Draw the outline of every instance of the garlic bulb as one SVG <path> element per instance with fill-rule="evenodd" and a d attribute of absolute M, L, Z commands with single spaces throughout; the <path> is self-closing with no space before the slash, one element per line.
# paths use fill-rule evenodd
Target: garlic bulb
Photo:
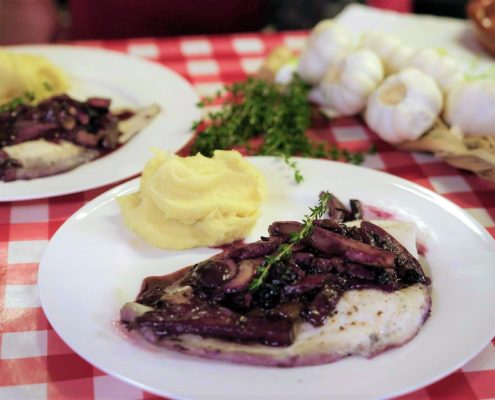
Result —
<path fill-rule="evenodd" d="M 395 37 L 388 34 L 376 32 L 368 32 L 363 36 L 361 45 L 365 48 L 372 50 L 380 57 L 384 66 L 386 75 L 397 72 L 406 67 L 408 61 L 413 53 L 412 49 L 404 44 Z"/>
<path fill-rule="evenodd" d="M 347 30 L 330 20 L 324 20 L 317 24 L 311 33 L 299 60 L 298 72 L 303 80 L 311 84 L 317 84 L 322 78 L 326 70 L 329 63 L 339 58 L 354 47 L 352 36 Z"/>
<path fill-rule="evenodd" d="M 317 89 L 321 94 L 322 108 L 325 113 L 330 116 L 349 116 L 357 114 L 365 108 L 368 97 L 373 90 L 380 84 L 384 77 L 384 73 L 382 64 L 378 56 L 370 50 L 364 49 L 359 49 L 348 54 L 336 62 L 331 63 Z"/>
<path fill-rule="evenodd" d="M 449 91 L 446 99 L 445 116 L 446 121 L 453 127 L 458 129 L 463 133 L 469 135 L 478 135 L 495 136 L 495 80 L 484 79 L 475 81 L 466 82 L 458 85 Z"/>
<path fill-rule="evenodd" d="M 464 80 L 464 76 L 458 63 L 452 58 L 446 54 L 442 54 L 439 50 L 432 48 L 425 48 L 415 53 L 408 62 L 408 67 L 416 68 L 433 77 L 444 93 L 448 93 L 448 90 Z"/>
<path fill-rule="evenodd" d="M 369 96 L 365 115 L 365 119 L 369 127 L 373 130 L 385 141 L 395 144 L 405 141 L 416 140 L 432 126 L 441 111 L 443 103 L 443 97 L 441 91 L 433 78 L 416 69 L 408 68 L 386 78 L 380 86 Z"/>

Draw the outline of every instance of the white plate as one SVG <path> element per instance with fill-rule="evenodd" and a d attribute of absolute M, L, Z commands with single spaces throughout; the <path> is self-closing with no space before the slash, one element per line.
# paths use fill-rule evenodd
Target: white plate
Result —
<path fill-rule="evenodd" d="M 306 159 L 298 161 L 305 179 L 299 186 L 293 183 L 291 173 L 281 161 L 268 157 L 250 158 L 264 172 L 268 185 L 268 196 L 262 208 L 262 215 L 248 239 L 253 241 L 266 232 L 269 223 L 276 220 L 299 219 L 316 200 L 320 190 L 329 190 L 343 199 L 358 198 L 368 204 L 392 211 L 400 218 L 416 221 L 423 242 L 427 241 L 427 258 L 433 283 L 433 313 L 416 338 L 401 348 L 389 351 L 373 359 L 349 358 L 336 363 L 318 366 L 283 369 L 237 365 L 187 356 L 154 347 L 141 341 L 134 343 L 116 328 L 120 307 L 137 296 L 142 279 L 151 275 L 164 275 L 211 255 L 218 250 L 202 249 L 179 252 L 154 249 L 128 231 L 121 220 L 115 197 L 136 190 L 139 181 L 134 180 L 105 193 L 82 208 L 64 224 L 51 241 L 42 259 L 39 271 L 39 289 L 43 308 L 51 324 L 66 343 L 84 358 L 100 369 L 156 394 L 184 399 L 275 398 L 380 398 L 406 393 L 435 381 L 452 372 L 479 352 L 495 336 L 495 242 L 473 218 L 449 201 L 421 187 L 399 178 L 369 169 L 328 161 Z"/>
<path fill-rule="evenodd" d="M 196 105 L 199 99 L 195 91 L 185 79 L 169 69 L 158 64 L 134 57 L 111 51 L 72 46 L 19 46 L 8 50 L 26 53 L 44 55 L 68 74 L 72 84 L 70 95 L 81 100 L 96 96 L 112 98 L 112 108 L 130 107 L 134 109 L 155 103 L 161 105 L 162 111 L 148 126 L 125 145 L 106 156 L 62 174 L 28 181 L 0 182 L 0 201 L 11 201 L 41 198 L 77 192 L 101 186 L 127 178 L 139 173 L 150 156 L 150 148 L 157 147 L 174 152 L 180 149 L 192 136 L 191 123 L 201 115 Z"/>

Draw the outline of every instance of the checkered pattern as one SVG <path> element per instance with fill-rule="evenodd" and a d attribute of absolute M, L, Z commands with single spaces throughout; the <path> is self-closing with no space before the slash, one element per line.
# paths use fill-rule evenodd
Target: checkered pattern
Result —
<path fill-rule="evenodd" d="M 47 321 L 40 307 L 37 288 L 37 270 L 40 257 L 50 238 L 65 220 L 86 202 L 108 189 L 108 187 L 51 199 L 0 204 L 0 399 L 150 399 L 152 396 L 104 374 L 73 353 L 59 338 Z M 249 34 L 228 36 L 179 38 L 158 40 L 148 39 L 125 41 L 87 42 L 83 44 L 120 51 L 154 60 L 176 71 L 188 79 L 202 96 L 213 94 L 222 84 L 239 80 L 257 69 L 265 55 L 276 45 L 285 44 L 295 49 L 301 48 L 306 34 L 298 31 L 279 34 Z M 366 150 L 373 142 L 378 148 L 377 154 L 367 157 L 365 166 L 380 169 L 415 182 L 445 196 L 465 209 L 482 223 L 491 234 L 495 237 L 495 185 L 467 173 L 456 170 L 430 155 L 403 153 L 380 141 L 358 119 L 347 118 L 334 121 L 311 132 L 312 136 L 340 145 L 351 150 Z M 476 358 L 457 372 L 437 383 L 404 397 L 408 399 L 495 399 L 495 340 Z"/>

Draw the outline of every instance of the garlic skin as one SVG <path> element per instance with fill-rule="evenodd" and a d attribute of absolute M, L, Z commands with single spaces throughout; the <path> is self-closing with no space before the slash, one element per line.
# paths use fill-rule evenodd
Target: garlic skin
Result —
<path fill-rule="evenodd" d="M 444 116 L 449 125 L 467 135 L 495 136 L 495 80 L 484 79 L 462 83 L 450 90 L 446 98 L 446 104 Z"/>
<path fill-rule="evenodd" d="M 298 68 L 298 72 L 302 79 L 308 83 L 315 85 L 322 79 L 329 64 L 353 49 L 354 45 L 351 33 L 331 20 L 323 20 L 314 27 L 310 34 L 305 47 L 301 55 Z"/>
<path fill-rule="evenodd" d="M 369 32 L 364 34 L 361 42 L 361 46 L 375 52 L 380 58 L 384 66 L 385 74 L 388 75 L 399 71 L 406 67 L 409 60 L 413 53 L 413 50 L 398 39 L 392 35 L 378 32 Z"/>
<path fill-rule="evenodd" d="M 369 127 L 379 135 L 384 141 L 395 144 L 405 141 L 412 141 L 417 139 L 429 129 L 431 128 L 442 109 L 443 103 L 443 94 L 433 78 L 416 69 L 408 68 L 396 74 L 388 76 L 383 82 L 369 97 L 365 114 L 365 119 Z"/>
<path fill-rule="evenodd" d="M 335 116 L 349 116 L 357 114 L 364 110 L 369 95 L 382 81 L 384 77 L 384 72 L 382 64 L 378 56 L 370 50 L 364 49 L 359 49 L 348 54 L 334 63 L 331 63 L 318 87 L 319 92 L 321 93 L 322 107 L 325 114 Z"/>
<path fill-rule="evenodd" d="M 412 68 L 416 68 L 433 77 L 444 93 L 446 93 L 452 88 L 464 80 L 464 76 L 458 63 L 452 58 L 446 54 L 442 54 L 439 50 L 432 48 L 425 48 L 415 53 L 408 62 L 408 66 Z"/>

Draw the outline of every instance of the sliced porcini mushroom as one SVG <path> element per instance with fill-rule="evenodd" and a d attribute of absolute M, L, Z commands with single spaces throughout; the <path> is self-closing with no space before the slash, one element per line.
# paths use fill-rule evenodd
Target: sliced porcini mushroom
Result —
<path fill-rule="evenodd" d="M 223 289 L 228 293 L 234 293 L 243 290 L 247 288 L 251 280 L 254 276 L 256 272 L 258 266 L 262 263 L 262 259 L 247 259 L 249 260 L 244 260 L 239 263 L 237 275 L 232 279 L 223 285 Z"/>
<path fill-rule="evenodd" d="M 217 289 L 223 287 L 224 284 L 234 278 L 237 274 L 238 268 L 235 262 L 230 259 L 224 259 L 220 260 L 208 260 L 199 264 L 195 267 L 194 274 L 199 284 L 204 287 L 210 289 Z"/>

